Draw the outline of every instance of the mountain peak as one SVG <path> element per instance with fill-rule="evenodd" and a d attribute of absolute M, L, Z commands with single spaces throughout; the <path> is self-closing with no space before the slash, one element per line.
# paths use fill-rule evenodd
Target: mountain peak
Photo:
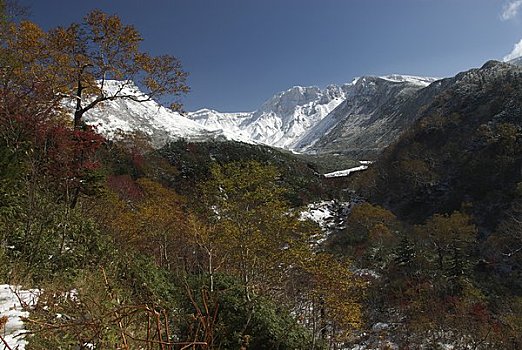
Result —
<path fill-rule="evenodd" d="M 167 141 L 171 139 L 182 138 L 193 140 L 199 140 L 223 137 L 223 133 L 212 130 L 169 109 L 152 100 L 140 102 L 127 98 L 117 98 L 113 100 L 105 101 L 85 114 L 85 120 L 88 124 L 95 125 L 99 132 L 110 138 L 117 138 L 120 133 L 128 133 L 139 132 L 148 136 L 154 146 L 160 147 Z M 130 96 L 143 97 L 148 96 L 131 81 L 106 80 L 101 87 L 106 95 L 113 96 Z"/>
<path fill-rule="evenodd" d="M 494 68 L 505 65 L 508 63 L 504 63 L 496 60 L 490 60 L 483 64 L 483 66 L 479 69 L 489 69 Z"/>
<path fill-rule="evenodd" d="M 212 109 L 207 108 L 204 108 L 197 110 L 193 112 L 190 112 L 190 115 L 209 114 L 220 114 L 220 112 Z"/>
<path fill-rule="evenodd" d="M 151 136 L 157 146 L 171 137 L 182 137 L 190 140 L 220 137 L 290 149 L 300 149 L 297 145 L 326 117 L 344 102 L 358 106 L 375 98 L 394 88 L 416 90 L 429 84 L 436 79 L 394 74 L 386 76 L 366 76 L 341 85 L 331 84 L 322 89 L 316 86 L 295 86 L 274 95 L 263 103 L 257 111 L 242 113 L 223 113 L 206 107 L 190 113 L 186 117 L 165 108 L 153 101 L 141 103 L 130 100 L 119 100 L 109 101 L 100 110 L 89 113 L 93 124 L 100 123 L 100 131 L 111 136 L 119 129 L 128 132 L 139 130 Z M 107 94 L 144 95 L 132 81 L 105 81 L 103 88 Z"/>

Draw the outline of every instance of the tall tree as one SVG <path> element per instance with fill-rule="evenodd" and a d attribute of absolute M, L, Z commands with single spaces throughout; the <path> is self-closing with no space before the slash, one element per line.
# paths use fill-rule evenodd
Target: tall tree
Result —
<path fill-rule="evenodd" d="M 463 285 L 469 272 L 470 258 L 472 246 L 477 238 L 477 229 L 469 216 L 458 211 L 454 211 L 451 215 L 445 215 L 435 214 L 424 225 L 416 227 L 418 236 L 425 237 L 426 253 L 428 256 L 430 250 L 434 250 L 434 259 L 435 263 L 434 270 L 439 272 L 440 276 L 445 276 L 446 284 L 446 289 L 453 294 L 458 294 L 463 289 Z"/>
<path fill-rule="evenodd" d="M 32 95 L 40 89 L 45 89 L 46 106 L 54 108 L 65 99 L 74 100 L 74 128 L 82 127 L 84 114 L 105 101 L 120 99 L 130 99 L 141 102 L 168 95 L 174 99 L 187 92 L 188 88 L 185 83 L 187 75 L 183 70 L 178 59 L 171 55 L 153 56 L 140 50 L 141 35 L 133 26 L 124 24 L 118 16 L 106 14 L 96 9 L 88 14 L 81 24 L 74 23 L 67 27 L 58 27 L 46 32 L 32 22 L 9 23 L 6 32 L 2 38 L 2 56 L 9 59 L 2 59 L 2 83 L 5 88 L 16 89 L 22 94 Z M 145 92 L 140 93 L 133 89 L 134 82 Z M 171 107 L 180 108 L 180 104 L 176 100 Z M 118 83 L 108 84 L 108 80 L 117 80 Z"/>
<path fill-rule="evenodd" d="M 240 163 L 236 162 L 212 167 L 212 178 L 203 185 L 203 200 L 208 208 L 207 215 L 210 219 L 211 230 L 199 233 L 199 241 L 206 251 L 209 261 L 214 261 L 214 270 L 231 274 L 241 279 L 246 301 L 254 301 L 256 296 L 268 295 L 276 298 L 282 305 L 290 308 L 314 334 L 326 339 L 326 335 L 339 335 L 340 330 L 346 330 L 359 325 L 361 313 L 358 297 L 363 287 L 350 270 L 350 263 L 342 262 L 325 253 L 316 254 L 310 243 L 310 237 L 318 231 L 307 222 L 300 221 L 296 213 L 283 198 L 285 190 L 280 185 L 280 175 L 275 167 L 263 165 L 254 161 Z"/>
<path fill-rule="evenodd" d="M 256 162 L 245 163 L 230 163 L 223 166 L 215 166 L 211 168 L 212 178 L 204 186 L 205 201 L 210 209 L 211 222 L 216 225 L 217 233 L 214 238 L 219 245 L 227 247 L 228 254 L 228 267 L 230 271 L 234 271 L 243 281 L 247 297 L 251 296 L 251 291 L 267 285 L 270 275 L 282 273 L 277 267 L 282 261 L 286 251 L 284 247 L 289 245 L 297 233 L 297 219 L 289 213 L 289 206 L 283 199 L 284 190 L 278 185 L 277 180 L 279 175 L 277 169 L 271 166 L 265 166 Z"/>

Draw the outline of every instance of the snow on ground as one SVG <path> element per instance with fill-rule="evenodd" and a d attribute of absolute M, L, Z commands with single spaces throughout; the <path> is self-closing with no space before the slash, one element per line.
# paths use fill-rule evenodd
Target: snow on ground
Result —
<path fill-rule="evenodd" d="M 347 169 L 343 170 L 341 170 L 325 174 L 324 173 L 324 177 L 328 178 L 339 177 L 344 177 L 349 175 L 354 172 L 365 170 L 369 167 L 366 165 L 360 165 L 360 166 Z"/>
<path fill-rule="evenodd" d="M 0 330 L 0 334 L 9 347 L 14 350 L 16 349 L 21 350 L 25 349 L 26 342 L 24 339 L 25 328 L 21 317 L 28 317 L 29 313 L 26 307 L 31 307 L 35 305 L 38 299 L 39 294 L 39 290 L 22 290 L 19 286 L 15 286 L 3 284 L 4 285 L 0 285 L 0 318 L 7 317 L 7 321 L 4 327 Z M 7 348 L 3 342 L 0 342 L 0 349 Z"/>
<path fill-rule="evenodd" d="M 358 162 L 362 165 L 359 166 L 347 169 L 324 174 L 323 176 L 327 178 L 342 177 L 348 176 L 352 173 L 365 170 L 369 167 L 368 166 L 373 162 L 365 160 L 363 160 Z"/>
<path fill-rule="evenodd" d="M 344 229 L 344 219 L 348 214 L 351 208 L 351 202 L 340 202 L 333 200 L 328 201 L 322 201 L 308 204 L 306 209 L 300 213 L 300 220 L 310 220 L 318 224 L 322 231 L 322 234 L 311 237 L 314 245 L 318 245 L 324 242 L 331 233 L 335 230 Z"/>
<path fill-rule="evenodd" d="M 381 277 L 381 275 L 376 271 L 371 269 L 363 268 L 361 269 L 356 269 L 353 271 L 357 276 L 362 277 L 369 277 L 375 279 L 380 279 Z"/>
<path fill-rule="evenodd" d="M 417 85 L 423 86 L 427 86 L 433 82 L 438 80 L 441 78 L 426 77 L 422 77 L 406 75 L 396 74 L 391 74 L 393 75 L 382 76 L 378 77 L 382 79 L 393 82 L 406 82 Z"/>
<path fill-rule="evenodd" d="M 322 229 L 326 229 L 328 220 L 333 218 L 332 212 L 329 208 L 333 201 L 322 201 L 317 203 L 308 204 L 307 210 L 302 212 L 300 218 L 304 220 L 308 219 L 317 223 Z"/>

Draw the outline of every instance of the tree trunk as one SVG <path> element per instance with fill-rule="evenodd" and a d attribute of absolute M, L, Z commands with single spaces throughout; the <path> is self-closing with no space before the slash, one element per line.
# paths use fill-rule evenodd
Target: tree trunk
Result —
<path fill-rule="evenodd" d="M 324 298 L 323 296 L 320 296 L 319 302 L 320 304 L 320 318 L 321 336 L 321 340 L 326 340 L 327 335 L 326 318 L 326 314 Z"/>
<path fill-rule="evenodd" d="M 211 293 L 214 292 L 214 280 L 213 269 L 212 250 L 208 250 L 209 260 L 209 271 L 210 287 L 210 291 Z"/>
<path fill-rule="evenodd" d="M 74 130 L 80 129 L 83 125 L 82 120 L 83 115 L 85 111 L 82 107 L 82 94 L 84 87 L 82 84 L 82 78 L 83 72 L 86 66 L 81 67 L 80 62 L 77 62 L 78 68 L 77 84 L 75 97 L 76 99 L 76 104 L 74 116 Z"/>
<path fill-rule="evenodd" d="M 82 118 L 83 118 L 84 111 L 81 109 L 79 110 L 77 109 L 74 114 L 74 128 L 75 130 L 82 129 L 82 128 L 84 125 Z"/>

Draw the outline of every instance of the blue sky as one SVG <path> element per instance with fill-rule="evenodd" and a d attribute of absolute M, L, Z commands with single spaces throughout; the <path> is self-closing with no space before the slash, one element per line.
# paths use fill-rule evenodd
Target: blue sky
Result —
<path fill-rule="evenodd" d="M 183 100 L 186 110 L 194 110 L 205 107 L 226 111 L 248 111 L 256 109 L 261 103 L 275 93 L 295 85 L 315 85 L 323 87 L 331 83 L 345 83 L 360 75 L 381 75 L 395 73 L 440 77 L 451 76 L 461 71 L 480 66 L 489 59 L 500 59 L 509 54 L 517 43 L 522 54 L 522 0 L 146 0 L 94 0 L 82 1 L 60 0 L 19 0 L 31 8 L 31 19 L 45 28 L 81 21 L 84 15 L 95 8 L 120 16 L 125 23 L 133 24 L 144 36 L 142 48 L 154 54 L 171 54 L 181 59 L 184 69 L 190 73 L 189 84 L 192 90 Z"/>

